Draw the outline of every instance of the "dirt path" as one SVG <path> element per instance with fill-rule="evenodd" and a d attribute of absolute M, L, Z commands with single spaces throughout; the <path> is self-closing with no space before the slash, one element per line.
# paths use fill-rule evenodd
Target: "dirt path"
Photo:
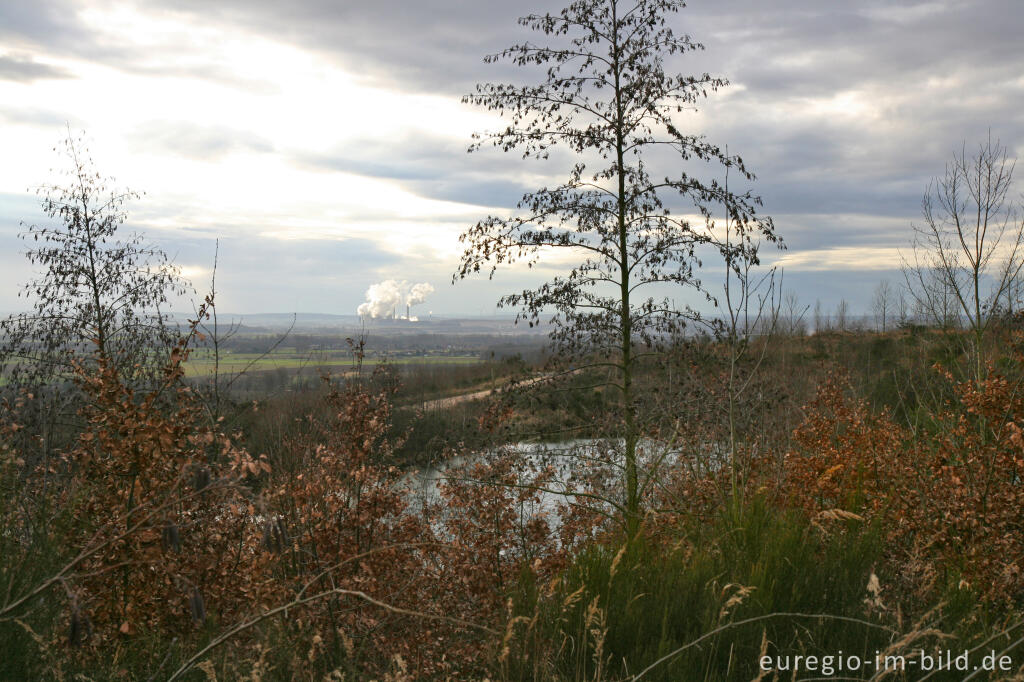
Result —
<path fill-rule="evenodd" d="M 445 409 L 460 403 L 484 398 L 489 396 L 499 389 L 486 389 L 423 402 L 420 406 L 420 409 L 427 410 Z"/>
<path fill-rule="evenodd" d="M 427 410 L 442 409 L 450 407 L 460 403 L 484 398 L 488 397 L 496 392 L 500 392 L 502 387 L 474 391 L 438 399 L 426 401 L 420 404 L 420 409 Z M 533 377 L 519 385 L 520 388 L 529 386 L 546 379 L 551 378 L 551 374 L 544 374 Z M 578 370 L 571 370 L 570 373 L 575 374 Z"/>

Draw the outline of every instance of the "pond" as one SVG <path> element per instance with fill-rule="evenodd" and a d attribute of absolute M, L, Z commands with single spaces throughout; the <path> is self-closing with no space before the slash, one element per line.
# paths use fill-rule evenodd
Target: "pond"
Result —
<path fill-rule="evenodd" d="M 582 439 L 558 443 L 515 443 L 484 452 L 452 458 L 438 465 L 411 471 L 402 480 L 408 486 L 416 507 L 422 509 L 441 500 L 441 487 L 445 481 L 464 481 L 481 485 L 495 485 L 472 477 L 470 470 L 476 464 L 498 464 L 505 460 L 515 475 L 516 483 L 508 487 L 530 487 L 539 472 L 546 471 L 550 475 L 539 491 L 536 501 L 521 505 L 520 513 L 526 516 L 543 513 L 555 528 L 560 522 L 558 508 L 567 504 L 583 503 L 576 498 L 582 491 L 595 491 L 607 499 L 621 500 L 623 471 L 622 460 L 623 441 L 619 440 Z M 657 465 L 678 465 L 681 453 L 679 449 L 646 439 L 637 447 L 641 473 Z M 721 453 L 711 452 L 711 460 L 720 461 Z M 589 497 L 585 503 L 589 506 L 602 503 Z M 612 504 L 603 503 L 604 511 L 612 512 Z M 450 515 L 458 510 L 449 510 Z"/>

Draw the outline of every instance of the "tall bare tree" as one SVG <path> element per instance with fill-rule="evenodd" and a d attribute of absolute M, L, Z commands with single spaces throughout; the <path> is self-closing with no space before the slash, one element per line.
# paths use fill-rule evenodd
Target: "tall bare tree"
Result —
<path fill-rule="evenodd" d="M 499 304 L 521 309 L 520 317 L 532 322 L 551 312 L 553 345 L 560 354 L 584 366 L 610 368 L 621 402 L 624 484 L 623 508 L 628 532 L 635 533 L 641 512 L 637 448 L 640 437 L 634 382 L 637 363 L 698 316 L 692 308 L 677 309 L 665 292 L 672 287 L 682 287 L 714 300 L 698 276 L 703 251 L 718 252 L 732 270 L 745 259 L 757 260 L 754 244 L 758 238 L 777 241 L 772 222 L 757 215 L 761 200 L 749 192 L 733 192 L 715 180 L 703 181 L 696 173 L 707 163 L 734 169 L 744 182 L 754 178 L 738 156 L 731 156 L 699 135 L 688 134 L 676 118 L 727 82 L 709 75 L 671 75 L 665 71 L 665 57 L 703 49 L 700 44 L 671 30 L 667 20 L 685 5 L 677 0 L 578 0 L 556 14 L 528 15 L 519 23 L 557 43 L 547 46 L 525 42 L 486 58 L 485 62 L 508 61 L 518 66 L 544 68 L 542 80 L 532 85 L 483 84 L 464 100 L 511 117 L 508 127 L 477 137 L 471 152 L 487 142 L 504 151 L 517 151 L 527 158 L 548 159 L 553 147 L 563 147 L 575 156 L 564 183 L 523 195 L 513 216 L 490 216 L 461 235 L 466 246 L 456 279 L 518 261 L 533 265 L 559 251 L 575 254 L 575 266 L 536 288 L 504 296 Z M 728 213 L 731 241 L 716 233 L 712 215 L 723 206 Z"/>
<path fill-rule="evenodd" d="M 970 154 L 965 144 L 947 165 L 943 176 L 931 182 L 922 200 L 923 223 L 913 225 L 914 235 L 909 254 L 905 255 L 903 271 L 910 291 L 918 306 L 929 313 L 933 319 L 940 317 L 948 324 L 946 302 L 971 331 L 974 375 L 977 379 L 983 376 L 982 343 L 1001 301 L 1019 278 L 1024 261 L 1024 225 L 1019 206 L 1010 197 L 1015 161 L 1000 143 L 990 138 Z"/>

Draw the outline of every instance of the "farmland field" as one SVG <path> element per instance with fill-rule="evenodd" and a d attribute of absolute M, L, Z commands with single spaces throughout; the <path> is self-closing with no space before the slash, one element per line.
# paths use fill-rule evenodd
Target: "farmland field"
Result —
<path fill-rule="evenodd" d="M 293 348 L 281 348 L 268 353 L 257 353 L 222 351 L 218 368 L 212 352 L 206 349 L 199 349 L 192 354 L 184 365 L 187 377 L 199 377 L 211 375 L 216 369 L 222 374 L 235 374 L 241 372 L 256 372 L 279 369 L 349 368 L 357 363 L 350 351 L 298 351 Z M 363 360 L 363 365 L 372 366 L 384 362 L 397 365 L 463 365 L 480 363 L 481 359 L 478 354 L 411 354 L 407 353 L 381 354 L 368 353 Z"/>

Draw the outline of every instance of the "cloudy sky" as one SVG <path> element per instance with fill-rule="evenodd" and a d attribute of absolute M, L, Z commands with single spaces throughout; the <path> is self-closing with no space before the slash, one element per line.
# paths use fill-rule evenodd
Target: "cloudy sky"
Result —
<path fill-rule="evenodd" d="M 495 280 L 449 285 L 459 257 L 458 233 L 490 213 L 509 211 L 523 191 L 559 181 L 564 165 L 529 162 L 492 150 L 466 155 L 471 132 L 497 128 L 498 120 L 459 101 L 479 81 L 530 78 L 505 66 L 485 65 L 482 56 L 531 37 L 514 23 L 519 14 L 558 9 L 560 2 L 492 0 L 216 0 L 0 0 L 0 310 L 16 310 L 18 285 L 31 277 L 17 225 L 44 221 L 32 188 L 56 179 L 54 146 L 69 127 L 85 131 L 99 171 L 146 195 L 132 205 L 130 224 L 168 251 L 201 291 L 206 285 L 219 238 L 219 308 L 234 312 L 317 312 L 353 314 L 369 284 L 389 278 L 431 282 L 438 290 L 425 306 L 442 315 L 490 313 L 499 294 L 533 282 L 545 272 L 501 271 Z M 759 177 L 755 185 L 789 250 L 771 254 L 803 301 L 833 306 L 842 298 L 865 310 L 873 286 L 883 278 L 899 281 L 899 249 L 907 243 L 927 183 L 965 141 L 970 146 L 992 134 L 1016 156 L 1024 155 L 1024 4 L 1017 0 L 858 1 L 786 0 L 693 0 L 674 23 L 708 48 L 672 64 L 681 72 L 722 74 L 732 85 L 681 119 L 682 125 L 741 155 Z"/>

